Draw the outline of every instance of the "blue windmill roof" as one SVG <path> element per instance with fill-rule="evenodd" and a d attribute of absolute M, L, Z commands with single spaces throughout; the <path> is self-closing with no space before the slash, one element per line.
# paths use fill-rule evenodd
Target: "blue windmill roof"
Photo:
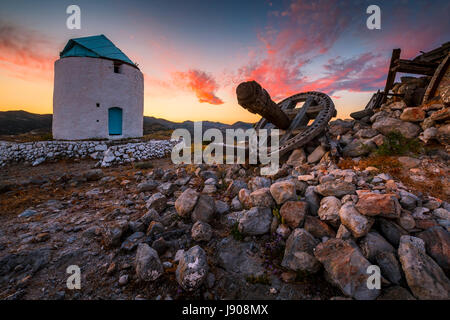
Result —
<path fill-rule="evenodd" d="M 107 37 L 103 35 L 99 35 L 79 38 L 70 39 L 60 54 L 60 58 L 67 57 L 96 57 L 117 60 L 130 64 L 137 67 L 125 54 L 110 41 Z"/>

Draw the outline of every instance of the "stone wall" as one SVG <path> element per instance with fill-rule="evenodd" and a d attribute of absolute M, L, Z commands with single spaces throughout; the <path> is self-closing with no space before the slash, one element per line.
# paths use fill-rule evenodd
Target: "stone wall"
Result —
<path fill-rule="evenodd" d="M 146 142 L 137 142 L 115 145 L 111 145 L 111 141 L 45 141 L 22 143 L 0 142 L 0 167 L 13 163 L 26 163 L 35 166 L 47 161 L 62 159 L 81 159 L 90 158 L 99 160 L 99 165 L 106 167 L 115 164 L 119 164 L 152 159 L 161 158 L 170 153 L 177 141 L 161 140 L 153 140 Z"/>

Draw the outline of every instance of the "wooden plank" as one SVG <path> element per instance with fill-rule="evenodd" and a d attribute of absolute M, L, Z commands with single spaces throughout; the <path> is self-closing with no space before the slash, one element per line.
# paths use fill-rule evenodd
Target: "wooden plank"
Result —
<path fill-rule="evenodd" d="M 395 62 L 400 58 L 401 50 L 402 49 L 394 49 L 392 53 L 389 69 L 389 70 L 384 91 L 385 94 L 389 93 L 392 87 L 395 80 L 396 72 L 396 71 L 392 69 L 395 67 Z M 382 102 L 383 104 L 388 96 L 384 96 Z"/>
<path fill-rule="evenodd" d="M 450 64 L 450 52 L 436 70 L 427 88 L 423 99 L 423 103 L 427 103 L 429 99 L 433 98 L 441 80 Z"/>
<path fill-rule="evenodd" d="M 303 126 L 307 124 L 308 118 L 306 113 L 309 108 L 313 103 L 314 102 L 314 98 L 309 96 L 303 105 L 300 109 L 284 135 L 283 136 L 280 141 L 280 145 L 284 144 L 290 137 L 292 133 L 292 131 L 298 127 L 303 125 Z M 305 122 L 306 119 L 306 124 Z"/>
<path fill-rule="evenodd" d="M 412 62 L 412 61 L 399 59 L 396 64 L 397 65 L 393 67 L 392 71 L 397 72 L 410 73 L 414 74 L 429 75 L 433 75 L 438 65 L 437 64 L 421 63 L 416 63 Z"/>

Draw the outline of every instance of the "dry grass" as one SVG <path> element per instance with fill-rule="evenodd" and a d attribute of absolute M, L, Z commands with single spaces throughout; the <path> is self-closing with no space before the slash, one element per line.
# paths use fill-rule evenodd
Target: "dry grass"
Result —
<path fill-rule="evenodd" d="M 445 186 L 443 185 L 442 178 L 446 174 L 443 172 L 434 172 L 427 167 L 421 168 L 423 174 L 427 179 L 423 182 L 414 180 L 411 178 L 411 174 L 409 170 L 403 167 L 395 156 L 383 156 L 373 155 L 356 163 L 350 158 L 343 158 L 338 164 L 339 168 L 344 169 L 355 169 L 364 170 L 368 167 L 373 167 L 378 168 L 380 172 L 387 173 L 402 182 L 407 187 L 416 192 L 418 192 L 438 198 L 446 201 L 450 200 L 444 191 Z"/>

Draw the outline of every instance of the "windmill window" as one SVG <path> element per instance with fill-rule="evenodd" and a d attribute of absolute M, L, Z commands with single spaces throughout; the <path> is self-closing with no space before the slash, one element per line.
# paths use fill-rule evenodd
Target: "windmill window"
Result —
<path fill-rule="evenodd" d="M 96 103 L 96 107 L 99 108 L 100 107 L 100 103 Z"/>
<path fill-rule="evenodd" d="M 121 63 L 117 62 L 114 62 L 114 73 L 121 73 L 121 68 L 122 70 L 121 66 Z"/>

